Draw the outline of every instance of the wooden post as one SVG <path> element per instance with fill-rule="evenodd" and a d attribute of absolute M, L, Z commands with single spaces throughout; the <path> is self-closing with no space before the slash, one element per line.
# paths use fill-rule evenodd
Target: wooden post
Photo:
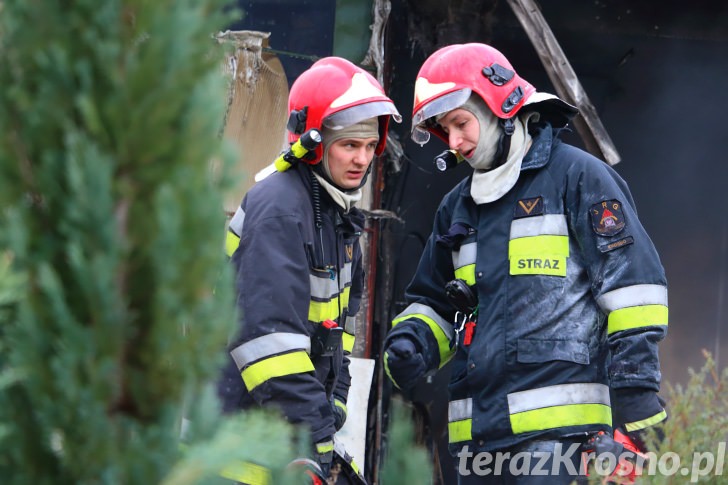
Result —
<path fill-rule="evenodd" d="M 574 124 L 588 151 L 594 155 L 603 159 L 610 165 L 616 165 L 620 160 L 620 156 L 598 115 L 595 109 L 539 8 L 534 0 L 507 0 L 510 6 L 523 27 L 537 52 L 558 95 L 565 101 L 576 106 L 581 114 L 574 119 Z"/>

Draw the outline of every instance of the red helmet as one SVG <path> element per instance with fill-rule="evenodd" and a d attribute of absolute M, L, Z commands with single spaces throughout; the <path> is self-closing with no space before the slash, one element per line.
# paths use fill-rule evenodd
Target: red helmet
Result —
<path fill-rule="evenodd" d="M 386 96 L 383 89 L 377 80 L 363 69 L 340 57 L 327 57 L 317 61 L 297 78 L 290 90 L 288 105 L 288 141 L 292 143 L 299 139 L 302 134 L 313 128 L 320 129 L 324 126 L 331 128 L 343 128 L 370 118 L 379 117 L 379 127 L 380 139 L 375 150 L 375 155 L 381 155 L 386 145 L 386 136 L 390 114 L 398 123 L 402 119 L 392 100 Z M 306 161 L 312 164 L 319 163 L 324 153 L 320 144 L 315 150 L 315 158 Z"/>
<path fill-rule="evenodd" d="M 534 87 L 518 75 L 504 55 L 493 47 L 478 43 L 449 45 L 438 50 L 428 57 L 420 69 L 416 80 L 413 113 L 412 138 L 415 142 L 423 144 L 429 140 L 429 133 L 433 133 L 447 142 L 447 137 L 438 125 L 427 120 L 433 117 L 461 106 L 473 92 L 477 93 L 497 117 L 504 119 L 512 118 L 536 91 Z"/>

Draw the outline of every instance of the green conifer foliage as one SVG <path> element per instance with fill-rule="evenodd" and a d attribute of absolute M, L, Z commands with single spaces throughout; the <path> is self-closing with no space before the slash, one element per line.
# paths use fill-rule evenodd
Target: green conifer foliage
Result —
<path fill-rule="evenodd" d="M 48 0 L 1 0 L 0 5 L 0 251 L 0 351 L 0 481 L 5 484 L 158 484 L 172 469 L 179 456 L 179 423 L 185 398 L 202 394 L 203 385 L 216 375 L 228 333 L 235 323 L 231 281 L 223 256 L 224 218 L 219 183 L 209 173 L 210 160 L 223 154 L 219 132 L 224 113 L 225 80 L 220 71 L 223 51 L 211 38 L 231 20 L 223 12 L 224 2 L 219 0 L 79 0 L 71 3 Z M 209 412 L 216 403 L 207 398 Z"/>
<path fill-rule="evenodd" d="M 408 483 L 425 485 L 432 483 L 433 469 L 430 456 L 424 448 L 415 444 L 414 426 L 412 422 L 411 416 L 406 407 L 401 401 L 393 399 L 391 409 L 391 419 L 387 434 L 387 452 L 381 472 L 381 485 L 392 485 Z"/>
<path fill-rule="evenodd" d="M 70 3 L 51 0 L 0 0 L 0 323 L 0 481 L 3 485 L 194 484 L 221 482 L 219 472 L 233 463 L 253 461 L 270 469 L 271 484 L 300 483 L 284 466 L 308 450 L 303 433 L 270 414 L 250 413 L 222 421 L 212 385 L 222 361 L 227 337 L 237 326 L 229 265 L 223 258 L 224 218 L 222 199 L 226 169 L 236 156 L 226 156 L 219 135 L 225 109 L 225 80 L 220 67 L 224 51 L 211 37 L 230 22 L 223 0 L 78 0 Z M 424 450 L 411 450 L 412 426 L 393 424 L 390 460 L 383 476 L 386 483 L 425 483 L 430 475 Z M 223 159 L 222 177 L 212 176 L 210 160 Z M 190 418 L 189 432 L 180 443 L 181 417 Z"/>

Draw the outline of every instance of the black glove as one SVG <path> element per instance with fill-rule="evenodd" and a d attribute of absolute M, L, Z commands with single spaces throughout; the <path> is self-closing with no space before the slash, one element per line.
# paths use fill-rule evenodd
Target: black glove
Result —
<path fill-rule="evenodd" d="M 335 423 L 334 422 L 336 431 L 339 431 L 344 425 L 347 418 L 347 409 L 346 405 L 344 401 L 334 396 L 330 399 L 331 409 L 334 417 Z"/>
<path fill-rule="evenodd" d="M 664 408 L 665 403 L 652 389 L 636 388 L 622 388 L 614 390 L 613 417 L 613 425 L 630 438 L 641 451 L 648 451 L 645 442 L 646 435 L 645 431 L 649 428 L 663 422 L 667 419 L 667 414 Z M 661 428 L 655 428 L 658 443 L 664 438 Z"/>
<path fill-rule="evenodd" d="M 407 390 L 415 386 L 417 380 L 425 374 L 427 369 L 423 356 L 418 350 L 415 343 L 412 339 L 405 337 L 398 337 L 391 340 L 385 348 L 384 357 L 385 369 L 388 375 L 395 385 L 403 390 Z"/>

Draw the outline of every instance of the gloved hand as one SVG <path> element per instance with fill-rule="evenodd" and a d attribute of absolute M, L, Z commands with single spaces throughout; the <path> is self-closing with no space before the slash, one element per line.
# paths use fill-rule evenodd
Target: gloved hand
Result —
<path fill-rule="evenodd" d="M 423 355 L 417 349 L 415 342 L 411 339 L 407 337 L 401 336 L 391 340 L 385 348 L 384 355 L 384 360 L 385 370 L 392 381 L 397 387 L 403 390 L 407 390 L 411 388 L 415 385 L 417 380 L 425 374 L 427 370 Z"/>
<path fill-rule="evenodd" d="M 347 418 L 347 408 L 345 403 L 340 399 L 334 396 L 330 399 L 331 409 L 334 417 L 335 423 L 334 422 L 336 431 L 339 431 L 344 425 Z"/>
<path fill-rule="evenodd" d="M 613 417 L 613 426 L 629 437 L 640 450 L 644 452 L 648 451 L 645 441 L 647 429 L 665 421 L 667 417 L 667 413 L 664 408 L 665 403 L 652 389 L 636 388 L 623 388 L 614 390 Z M 654 428 L 659 442 L 664 438 L 661 428 Z"/>

